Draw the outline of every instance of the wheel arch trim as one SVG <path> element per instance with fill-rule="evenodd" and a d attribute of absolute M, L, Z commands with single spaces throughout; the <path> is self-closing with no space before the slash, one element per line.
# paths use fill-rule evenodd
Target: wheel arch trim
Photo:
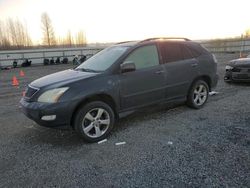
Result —
<path fill-rule="evenodd" d="M 74 118 L 76 113 L 83 105 L 88 103 L 91 102 L 96 101 L 100 101 L 105 103 L 110 106 L 113 111 L 115 115 L 115 118 L 118 118 L 117 104 L 116 103 L 112 96 L 106 93 L 98 93 L 96 94 L 88 95 L 83 98 L 83 99 L 78 102 L 72 113 L 70 121 L 70 125 L 73 129 L 74 122 Z"/>

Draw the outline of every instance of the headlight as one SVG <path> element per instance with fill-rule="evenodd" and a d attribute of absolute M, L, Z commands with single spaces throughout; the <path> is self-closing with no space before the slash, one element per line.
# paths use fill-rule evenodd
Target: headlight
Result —
<path fill-rule="evenodd" d="M 224 68 L 227 70 L 232 70 L 233 68 L 233 67 L 228 65 Z"/>
<path fill-rule="evenodd" d="M 56 103 L 63 94 L 63 93 L 69 89 L 69 87 L 62 87 L 64 88 L 59 88 L 53 89 L 46 91 L 39 96 L 38 101 L 39 102 L 52 103 Z"/>

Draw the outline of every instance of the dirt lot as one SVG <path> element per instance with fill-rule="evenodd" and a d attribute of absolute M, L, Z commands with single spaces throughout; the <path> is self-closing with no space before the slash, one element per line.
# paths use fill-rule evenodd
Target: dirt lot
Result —
<path fill-rule="evenodd" d="M 19 76 L 20 69 L 0 71 L 0 187 L 126 187 L 250 187 L 250 86 L 245 84 L 225 84 L 222 79 L 226 60 L 233 57 L 224 55 L 218 55 L 219 62 L 218 69 L 220 79 L 216 90 L 219 94 L 211 97 L 205 107 L 200 110 L 193 110 L 183 105 L 175 108 L 148 109 L 120 121 L 106 143 L 100 144 L 86 144 L 72 131 L 63 131 L 48 129 L 37 125 L 22 114 L 19 110 L 19 102 L 24 86 L 34 79 L 54 72 L 72 67 L 71 65 L 43 66 L 26 68 L 22 69 L 25 74 L 24 78 Z M 14 75 L 19 79 L 20 84 L 19 88 L 11 86 L 11 80 Z M 115 143 L 125 141 L 125 145 L 116 146 Z"/>

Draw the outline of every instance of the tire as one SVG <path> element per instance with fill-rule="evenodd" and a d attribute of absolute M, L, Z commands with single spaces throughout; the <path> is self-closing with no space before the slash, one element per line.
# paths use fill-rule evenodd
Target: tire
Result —
<path fill-rule="evenodd" d="M 94 143 L 92 142 L 97 142 L 104 139 L 105 138 L 109 135 L 114 126 L 115 118 L 114 113 L 111 107 L 105 103 L 100 101 L 96 101 L 88 103 L 80 108 L 75 116 L 74 123 L 74 127 L 78 134 L 87 142 Z"/>
<path fill-rule="evenodd" d="M 201 80 L 197 80 L 197 81 L 193 83 L 189 91 L 187 99 L 187 105 L 192 108 L 197 109 L 199 109 L 203 107 L 207 101 L 209 94 L 209 89 L 208 85 L 205 81 Z"/>

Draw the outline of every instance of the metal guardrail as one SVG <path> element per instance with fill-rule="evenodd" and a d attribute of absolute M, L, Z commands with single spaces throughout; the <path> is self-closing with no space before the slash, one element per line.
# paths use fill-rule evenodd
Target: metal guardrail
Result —
<path fill-rule="evenodd" d="M 27 59 L 32 60 L 32 64 L 36 64 L 43 63 L 43 59 L 48 58 L 67 57 L 70 59 L 69 60 L 76 55 L 80 55 L 78 56 L 85 55 L 94 54 L 103 49 L 105 46 L 103 47 L 93 47 L 71 48 L 67 48 L 45 49 L 40 49 L 22 50 L 0 51 L 0 67 L 3 66 L 7 66 L 12 65 L 13 61 L 15 60 L 20 61 L 24 61 L 22 60 Z M 215 53 L 230 53 L 249 54 L 250 52 L 250 38 L 240 38 L 236 39 L 222 39 L 216 40 L 198 41 L 207 48 L 210 52 Z"/>
<path fill-rule="evenodd" d="M 0 52 L 0 66 L 5 67 L 3 66 L 8 66 L 12 65 L 13 61 L 15 60 L 20 62 L 26 59 L 32 60 L 32 64 L 38 64 L 43 63 L 43 59 L 48 58 L 48 59 L 60 57 L 62 58 L 66 57 L 70 59 L 77 55 L 79 56 L 84 55 L 89 56 L 87 55 L 92 55 L 103 49 L 102 47 L 97 48 L 93 48 L 85 47 L 83 48 L 67 48 L 47 49 L 41 49 L 21 50 L 1 51 Z"/>
<path fill-rule="evenodd" d="M 244 53 L 246 54 L 250 52 L 250 38 L 239 38 L 237 39 L 224 39 L 216 40 L 200 41 L 200 43 L 204 45 L 206 48 L 212 52 L 219 53 Z"/>

